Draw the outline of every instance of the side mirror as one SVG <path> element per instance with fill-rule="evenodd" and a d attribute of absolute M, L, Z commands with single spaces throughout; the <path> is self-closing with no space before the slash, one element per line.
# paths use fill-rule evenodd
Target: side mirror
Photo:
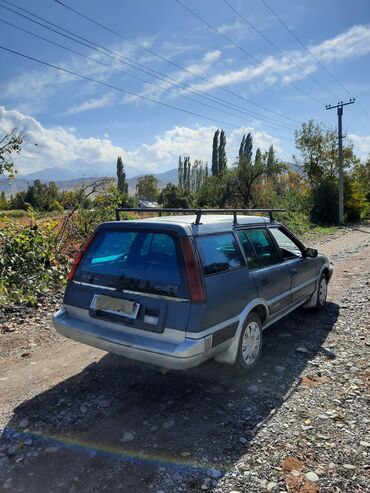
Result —
<path fill-rule="evenodd" d="M 315 258 L 318 256 L 318 250 L 316 249 L 310 248 L 306 248 L 306 249 L 305 253 L 306 257 Z"/>

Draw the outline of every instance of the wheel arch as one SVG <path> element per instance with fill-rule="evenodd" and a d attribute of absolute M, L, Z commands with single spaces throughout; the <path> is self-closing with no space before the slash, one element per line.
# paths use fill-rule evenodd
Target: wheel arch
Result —
<path fill-rule="evenodd" d="M 257 314 L 261 320 L 262 328 L 264 324 L 268 319 L 268 306 L 265 300 L 261 298 L 258 298 L 248 303 L 240 314 L 239 319 L 239 323 L 238 328 L 233 341 L 227 350 L 217 355 L 215 358 L 216 361 L 232 365 L 235 363 L 237 355 L 240 337 L 246 320 L 250 313 L 257 313 Z"/>

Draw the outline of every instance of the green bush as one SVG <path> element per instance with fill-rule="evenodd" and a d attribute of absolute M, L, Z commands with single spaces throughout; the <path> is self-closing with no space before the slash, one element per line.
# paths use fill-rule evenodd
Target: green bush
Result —
<path fill-rule="evenodd" d="M 43 293 L 62 284 L 66 277 L 71 261 L 67 256 L 60 252 L 60 247 L 56 242 L 56 223 L 51 221 L 40 224 L 36 224 L 34 216 L 31 212 L 31 221 L 28 227 L 16 225 L 9 219 L 4 220 L 5 225 L 0 232 L 0 306 L 13 302 L 22 302 L 35 303 L 38 295 Z"/>

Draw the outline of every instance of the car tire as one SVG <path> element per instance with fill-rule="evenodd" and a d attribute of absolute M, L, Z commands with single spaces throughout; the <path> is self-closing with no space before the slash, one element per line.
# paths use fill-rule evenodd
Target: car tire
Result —
<path fill-rule="evenodd" d="M 245 321 L 243 328 L 240 335 L 238 351 L 236 361 L 234 366 L 238 373 L 248 373 L 254 369 L 257 364 L 261 353 L 263 336 L 262 333 L 262 323 L 257 313 L 251 312 Z"/>
<path fill-rule="evenodd" d="M 320 278 L 317 290 L 317 298 L 315 310 L 319 311 L 325 308 L 327 296 L 328 281 L 326 276 L 323 272 L 320 277 Z"/>

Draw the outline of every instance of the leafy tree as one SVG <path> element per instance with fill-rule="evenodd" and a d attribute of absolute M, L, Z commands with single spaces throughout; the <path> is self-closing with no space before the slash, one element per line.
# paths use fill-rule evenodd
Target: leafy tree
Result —
<path fill-rule="evenodd" d="M 239 160 L 243 158 L 245 163 L 249 165 L 252 163 L 253 147 L 253 139 L 251 133 L 248 133 L 247 136 L 243 135 L 239 150 Z"/>
<path fill-rule="evenodd" d="M 22 144 L 24 139 L 25 128 L 21 129 L 15 127 L 8 132 L 0 134 L 0 175 L 7 173 L 11 174 L 14 170 L 14 166 L 13 159 L 14 155 L 20 153 Z"/>
<path fill-rule="evenodd" d="M 212 176 L 217 176 L 219 173 L 219 132 L 218 128 L 215 132 L 213 139 L 212 160 L 212 166 L 211 168 Z"/>
<path fill-rule="evenodd" d="M 158 199 L 159 195 L 158 181 L 156 177 L 152 175 L 144 175 L 138 179 L 136 187 L 136 195 L 139 200 L 144 200 L 155 201 Z"/>
<path fill-rule="evenodd" d="M 296 147 L 300 152 L 311 193 L 312 200 L 311 217 L 312 221 L 327 224 L 338 223 L 338 153 L 336 132 L 310 120 L 309 122 L 303 123 L 301 129 L 295 133 Z M 359 161 L 354 153 L 352 144 L 343 147 L 343 166 L 345 174 L 344 200 L 345 210 L 345 217 L 353 219 L 359 215 L 360 203 L 351 201 L 351 196 L 354 192 L 355 187 L 350 184 L 351 171 L 359 165 Z"/>
<path fill-rule="evenodd" d="M 180 190 L 183 190 L 184 188 L 184 167 L 183 163 L 182 158 L 183 157 L 179 156 L 178 167 L 178 186 Z"/>
<path fill-rule="evenodd" d="M 125 196 L 127 199 L 128 191 L 128 184 L 126 181 L 126 174 L 124 170 L 124 165 L 121 156 L 118 156 L 117 161 L 116 169 L 117 179 L 117 188 L 121 196 L 122 204 L 123 205 L 125 201 Z"/>
<path fill-rule="evenodd" d="M 226 136 L 224 130 L 221 130 L 219 147 L 218 154 L 218 174 L 223 174 L 226 172 L 227 168 L 226 144 Z"/>
<path fill-rule="evenodd" d="M 0 210 L 6 210 L 8 205 L 7 202 L 6 198 L 5 193 L 3 190 L 0 195 Z"/>
<path fill-rule="evenodd" d="M 224 204 L 225 196 L 225 192 L 226 180 L 223 178 L 215 176 L 207 176 L 204 180 L 200 188 L 196 194 L 196 205 L 199 207 L 211 207 L 215 208 L 220 207 Z"/>
<path fill-rule="evenodd" d="M 338 152 L 336 131 L 332 129 L 327 129 L 321 124 L 315 123 L 313 119 L 308 122 L 303 123 L 301 129 L 295 132 L 295 139 L 296 147 L 300 152 L 303 163 L 304 170 L 310 182 L 310 185 L 314 187 L 320 184 L 321 180 L 326 177 L 332 179 L 336 178 L 338 171 Z M 343 166 L 345 171 L 358 162 L 354 153 L 352 144 L 343 147 Z M 295 161 L 300 162 L 296 157 Z"/>
<path fill-rule="evenodd" d="M 253 140 L 252 136 L 249 132 L 247 136 L 243 136 L 239 151 L 239 158 L 237 164 L 237 174 L 231 184 L 231 188 L 236 190 L 232 191 L 235 194 L 240 206 L 250 206 L 252 201 L 252 188 L 255 183 L 264 173 L 266 171 L 265 162 L 262 158 L 261 152 L 258 148 L 256 154 L 254 161 L 253 160 Z"/>
<path fill-rule="evenodd" d="M 160 194 L 158 199 L 158 203 L 163 205 L 164 208 L 189 208 L 189 196 L 185 196 L 180 189 L 175 185 L 169 182 L 162 190 Z"/>

